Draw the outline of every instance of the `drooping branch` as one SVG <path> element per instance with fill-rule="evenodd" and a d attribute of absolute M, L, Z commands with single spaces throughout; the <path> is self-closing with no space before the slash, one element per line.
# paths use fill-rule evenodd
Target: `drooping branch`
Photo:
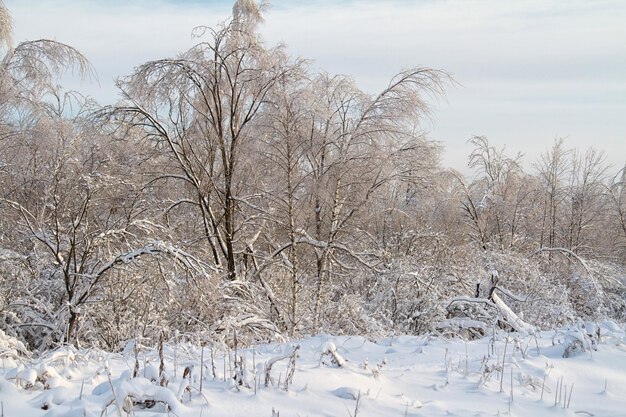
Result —
<path fill-rule="evenodd" d="M 572 251 L 568 249 L 559 247 L 550 248 L 546 247 L 542 247 L 533 253 L 532 255 L 536 255 L 545 252 L 555 252 L 563 254 L 573 258 L 580 263 L 580 264 L 591 278 L 593 276 L 591 270 L 583 259 Z"/>
<path fill-rule="evenodd" d="M 16 85 L 22 85 L 20 90 L 36 96 L 43 91 L 51 90 L 53 77 L 62 74 L 67 71 L 75 71 L 80 78 L 96 78 L 95 71 L 87 59 L 81 52 L 69 45 L 48 39 L 37 40 L 22 42 L 12 49 L 8 50 L 2 62 L 0 73 L 7 74 Z"/>

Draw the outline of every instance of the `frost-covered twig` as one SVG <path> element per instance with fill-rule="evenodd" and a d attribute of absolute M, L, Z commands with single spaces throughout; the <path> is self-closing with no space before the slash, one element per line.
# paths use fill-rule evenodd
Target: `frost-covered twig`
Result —
<path fill-rule="evenodd" d="M 280 361 L 285 359 L 289 359 L 293 358 L 294 363 L 295 365 L 295 356 L 300 348 L 297 344 L 290 353 L 279 356 L 272 358 L 266 362 L 265 367 L 265 387 L 268 387 L 271 382 L 271 370 L 274 364 Z M 290 363 L 291 365 L 291 360 Z"/>

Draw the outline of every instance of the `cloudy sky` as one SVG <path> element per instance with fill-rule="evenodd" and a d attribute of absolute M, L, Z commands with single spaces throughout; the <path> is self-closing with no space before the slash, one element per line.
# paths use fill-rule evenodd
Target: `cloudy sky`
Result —
<path fill-rule="evenodd" d="M 383 89 L 394 74 L 409 67 L 424 66 L 447 70 L 460 85 L 448 89 L 447 100 L 433 103 L 437 118 L 432 122 L 430 136 L 446 145 L 444 164 L 466 172 L 466 161 L 471 148 L 465 142 L 474 135 L 486 135 L 494 145 L 505 146 L 511 155 L 522 152 L 528 165 L 558 137 L 565 137 L 567 145 L 583 149 L 592 146 L 606 151 L 608 161 L 619 168 L 626 163 L 626 0 L 544 0 L 512 1 L 490 0 L 363 0 L 359 1 L 301 0 L 274 0 L 261 29 L 267 44 L 285 43 L 291 54 L 314 60 L 314 67 L 328 72 L 352 75 L 363 89 L 373 93 Z M 228 17 L 232 1 L 217 0 L 4 0 L 14 19 L 15 41 L 49 38 L 70 44 L 83 52 L 95 66 L 100 83 L 77 86 L 104 104 L 116 101 L 113 79 L 130 73 L 134 67 L 148 60 L 172 56 L 192 46 L 191 28 L 201 25 L 214 25 Z"/>

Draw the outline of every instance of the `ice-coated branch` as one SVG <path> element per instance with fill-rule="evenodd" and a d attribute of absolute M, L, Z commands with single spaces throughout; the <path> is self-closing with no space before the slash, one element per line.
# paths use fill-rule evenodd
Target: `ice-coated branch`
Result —
<path fill-rule="evenodd" d="M 268 387 L 271 382 L 271 370 L 274 364 L 280 361 L 287 359 L 294 359 L 300 347 L 299 345 L 296 345 L 291 352 L 280 356 L 274 357 L 267 361 L 265 365 L 265 387 Z"/>

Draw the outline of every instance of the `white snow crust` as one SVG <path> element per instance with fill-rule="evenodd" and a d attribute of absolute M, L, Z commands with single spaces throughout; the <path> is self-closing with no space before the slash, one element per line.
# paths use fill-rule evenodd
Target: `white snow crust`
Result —
<path fill-rule="evenodd" d="M 466 416 L 593 416 L 614 417 L 626 415 L 626 335 L 624 324 L 605 323 L 582 323 L 578 326 L 528 334 L 498 332 L 473 341 L 422 336 L 401 336 L 374 341 L 358 336 L 319 336 L 281 344 L 264 344 L 236 351 L 218 347 L 204 348 L 204 363 L 200 362 L 202 348 L 190 343 L 165 346 L 164 353 L 167 386 L 158 385 L 158 350 L 142 346 L 138 351 L 138 361 L 142 365 L 136 378 L 131 377 L 135 361 L 133 348 L 119 353 L 64 348 L 36 358 L 18 354 L 14 341 L 0 341 L 5 354 L 0 371 L 0 398 L 5 416 L 61 417 L 102 416 L 256 417 L 271 416 Z M 290 361 L 274 359 L 288 357 L 299 344 L 292 382 L 286 392 L 284 382 Z M 245 368 L 245 384 L 233 380 L 236 362 Z M 272 379 L 268 387 L 264 383 L 264 366 L 272 359 Z M 332 351 L 344 360 L 340 367 L 325 360 Z M 185 367 L 192 369 L 191 378 L 182 379 Z"/>

